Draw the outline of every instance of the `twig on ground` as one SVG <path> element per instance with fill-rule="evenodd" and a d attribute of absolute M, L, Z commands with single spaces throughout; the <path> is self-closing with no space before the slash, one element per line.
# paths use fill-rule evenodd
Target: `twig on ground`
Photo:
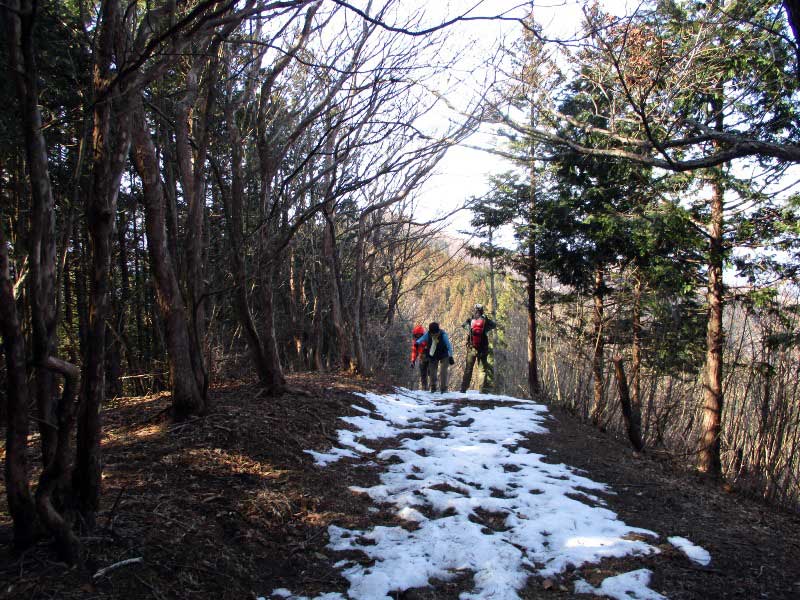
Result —
<path fill-rule="evenodd" d="M 123 566 L 143 562 L 143 557 L 137 557 L 135 558 L 127 559 L 113 564 L 99 570 L 93 575 L 93 580 L 103 576 L 112 571 Z"/>
<path fill-rule="evenodd" d="M 203 504 L 209 503 L 215 500 L 222 499 L 224 499 L 224 495 L 220 494 L 216 495 L 214 495 L 206 498 L 201 501 L 202 505 Z"/>

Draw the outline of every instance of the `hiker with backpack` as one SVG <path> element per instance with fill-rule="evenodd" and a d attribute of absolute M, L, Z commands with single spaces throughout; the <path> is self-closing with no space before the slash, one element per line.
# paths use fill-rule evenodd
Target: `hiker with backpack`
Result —
<path fill-rule="evenodd" d="M 427 343 L 427 348 L 426 352 L 429 362 L 430 392 L 437 392 L 437 375 L 439 375 L 440 383 L 439 391 L 443 393 L 447 391 L 448 383 L 448 367 L 454 363 L 452 346 L 446 331 L 442 330 L 437 322 L 431 322 L 426 333 L 417 340 L 416 344 L 420 346 Z"/>
<path fill-rule="evenodd" d="M 420 344 L 419 340 L 425 333 L 425 329 L 420 325 L 416 325 L 412 331 L 411 369 L 418 366 L 422 390 L 428 390 L 428 375 L 430 360 L 427 352 L 428 344 L 424 343 Z"/>
<path fill-rule="evenodd" d="M 484 307 L 480 304 L 475 304 L 472 317 L 468 319 L 463 323 L 462 327 L 467 330 L 466 349 L 466 362 L 460 392 L 465 393 L 469 387 L 472 377 L 474 365 L 478 363 L 479 384 L 478 385 L 480 393 L 486 393 L 492 390 L 493 384 L 493 366 L 488 362 L 489 346 L 487 333 L 496 328 L 496 324 L 490 319 L 484 315 Z"/>

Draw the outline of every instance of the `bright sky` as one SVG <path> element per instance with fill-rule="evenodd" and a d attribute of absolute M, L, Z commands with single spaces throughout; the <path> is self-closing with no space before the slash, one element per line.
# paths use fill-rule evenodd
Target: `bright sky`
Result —
<path fill-rule="evenodd" d="M 350 585 L 347 595 L 326 592 L 315 599 L 391 600 L 390 594 L 428 585 L 431 579 L 446 580 L 466 571 L 473 573 L 473 588 L 461 595 L 462 600 L 515 600 L 531 575 L 554 576 L 574 566 L 596 563 L 607 557 L 657 554 L 658 533 L 625 525 L 595 492 L 614 491 L 569 467 L 517 446 L 527 436 L 544 434 L 545 406 L 526 400 L 468 392 L 465 398 L 494 404 L 488 409 L 462 404 L 464 393 L 440 394 L 400 389 L 389 395 L 363 394 L 374 407 L 372 411 L 353 406 L 365 414 L 341 419 L 352 429 L 338 431 L 339 446 L 324 453 L 309 451 L 321 469 L 345 457 L 357 464 L 375 465 L 376 457 L 384 467 L 378 486 L 351 489 L 353 493 L 364 494 L 383 507 L 390 506 L 398 518 L 418 526 L 412 530 L 397 526 L 377 526 L 364 532 L 329 526 L 330 551 L 359 551 L 375 562 L 369 566 L 345 558 L 334 565 Z M 580 579 L 572 591 L 622 599 L 661 600 L 666 597 L 648 587 L 652 573 L 646 568 L 606 578 L 598 588 Z M 711 561 L 708 552 L 684 538 L 671 537 L 667 540 L 697 564 L 706 565 Z M 268 598 L 308 599 L 282 587 L 272 591 Z M 489 528 L 480 521 L 489 512 L 504 520 L 502 528 Z M 379 441 L 385 449 L 376 454 L 368 445 Z"/>
<path fill-rule="evenodd" d="M 465 147 L 457 147 L 450 150 L 439 166 L 436 173 L 418 193 L 418 217 L 428 219 L 448 213 L 472 196 L 480 196 L 489 190 L 488 177 L 508 170 L 512 167 L 507 161 L 490 154 Z M 473 67 L 483 58 L 491 56 L 502 38 L 511 39 L 519 37 L 521 29 L 517 23 L 508 21 L 476 21 L 457 24 L 452 27 L 451 37 L 454 44 L 469 45 L 464 60 L 467 69 L 473 69 L 472 87 L 477 87 L 484 74 L 481 69 Z M 535 4 L 535 16 L 546 36 L 567 39 L 574 35 L 581 22 L 581 9 L 587 2 L 580 0 L 546 0 Z M 507 14 L 518 17 L 527 13 L 526 3 L 516 0 L 494 0 L 484 2 L 469 14 L 476 15 Z M 475 0 L 453 0 L 442 4 L 449 16 L 462 13 L 479 3 Z M 471 215 L 468 211 L 462 211 L 451 219 L 451 232 L 469 231 Z M 498 145 L 498 140 L 486 130 L 467 140 L 471 146 L 492 147 Z M 599 5 L 616 14 L 624 14 L 629 4 L 628 0 L 600 0 Z M 454 102 L 466 98 L 449 98 Z"/>

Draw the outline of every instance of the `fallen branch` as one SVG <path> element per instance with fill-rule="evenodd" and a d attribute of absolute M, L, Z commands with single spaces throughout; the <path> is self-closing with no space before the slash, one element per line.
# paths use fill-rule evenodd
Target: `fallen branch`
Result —
<path fill-rule="evenodd" d="M 99 570 L 93 575 L 93 580 L 103 576 L 112 571 L 123 566 L 136 563 L 143 563 L 143 557 L 137 557 L 135 558 L 127 559 L 113 564 Z"/>

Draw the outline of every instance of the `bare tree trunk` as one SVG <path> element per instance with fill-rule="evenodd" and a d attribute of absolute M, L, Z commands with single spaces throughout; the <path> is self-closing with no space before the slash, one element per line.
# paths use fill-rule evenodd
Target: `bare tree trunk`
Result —
<path fill-rule="evenodd" d="M 720 438 L 723 403 L 723 350 L 724 342 L 723 319 L 723 306 L 724 302 L 722 277 L 724 252 L 723 247 L 724 202 L 721 182 L 715 178 L 712 193 L 709 232 L 708 283 L 707 299 L 708 303 L 708 317 L 706 343 L 705 389 L 702 428 L 698 459 L 698 467 L 700 471 L 716 477 L 721 475 L 721 451 Z"/>
<path fill-rule="evenodd" d="M 37 65 L 35 60 L 34 33 L 36 21 L 36 5 L 29 0 L 8 2 L 3 12 L 9 44 L 9 69 L 14 79 L 25 143 L 25 151 L 32 203 L 30 214 L 29 249 L 30 275 L 29 279 L 32 327 L 32 346 L 36 371 L 36 399 L 41 433 L 43 465 L 52 458 L 56 441 L 54 403 L 54 383 L 52 374 L 41 366 L 43 360 L 55 352 L 56 302 L 56 255 L 55 206 L 49 173 L 46 144 L 42 131 L 42 120 L 39 106 Z"/>
<path fill-rule="evenodd" d="M 356 371 L 361 374 L 368 374 L 369 372 L 364 345 L 363 302 L 366 266 L 365 262 L 366 232 L 366 213 L 362 213 L 359 219 L 355 256 L 354 292 L 355 302 L 351 312 L 351 318 L 352 340 L 354 352 Z"/>
<path fill-rule="evenodd" d="M 275 335 L 272 285 L 274 277 L 275 260 L 270 261 L 265 274 L 266 288 L 262 294 L 263 304 L 264 337 L 260 334 L 250 311 L 247 293 L 248 282 L 244 252 L 244 234 L 243 230 L 244 208 L 244 177 L 242 161 L 242 138 L 236 122 L 234 106 L 228 103 L 225 108 L 225 118 L 228 129 L 228 138 L 231 154 L 231 190 L 227 190 L 221 176 L 219 168 L 215 166 L 217 178 L 225 209 L 231 247 L 233 278 L 235 287 L 234 294 L 234 303 L 238 319 L 246 337 L 250 354 L 261 384 L 270 394 L 279 394 L 285 390 L 286 384 L 280 363 Z"/>
<path fill-rule="evenodd" d="M 493 254 L 489 254 L 490 298 L 490 314 L 495 315 L 497 308 L 496 281 L 496 274 Z M 489 247 L 493 249 L 493 228 L 489 225 L 488 232 L 488 239 Z"/>
<path fill-rule="evenodd" d="M 203 258 L 205 213 L 205 165 L 208 146 L 208 127 L 211 108 L 214 102 L 214 85 L 210 83 L 204 100 L 197 131 L 194 127 L 194 106 L 199 96 L 200 76 L 206 71 L 207 79 L 213 82 L 219 61 L 215 58 L 210 61 L 200 59 L 190 68 L 186 78 L 186 93 L 178 103 L 178 114 L 176 120 L 176 155 L 184 198 L 188 206 L 188 214 L 185 228 L 186 266 L 186 287 L 189 300 L 193 367 L 198 386 L 201 391 L 206 390 L 208 373 L 206 364 L 204 342 L 208 320 L 206 310 L 204 264 Z M 214 57 L 215 44 L 207 54 Z"/>
<path fill-rule="evenodd" d="M 266 370 L 265 375 L 262 379 L 263 384 L 270 394 L 278 394 L 286 390 L 286 382 L 281 365 L 275 329 L 274 298 L 273 290 L 276 276 L 274 263 L 267 266 L 265 274 L 266 288 L 262 296 L 263 303 L 262 308 L 262 314 L 263 326 L 262 330 L 263 350 Z"/>
<path fill-rule="evenodd" d="M 234 305 L 238 319 L 245 337 L 253 364 L 262 386 L 270 392 L 278 392 L 285 382 L 279 365 L 276 377 L 263 341 L 250 311 L 247 293 L 247 275 L 242 247 L 243 243 L 241 194 L 233 190 L 230 195 L 223 190 L 222 195 L 225 205 L 230 239 L 231 243 L 232 271 L 234 283 Z M 271 305 L 268 318 L 272 318 Z M 266 292 L 265 296 L 271 296 L 271 292 Z"/>
<path fill-rule="evenodd" d="M 336 347 L 340 368 L 350 370 L 352 353 L 350 349 L 351 341 L 346 332 L 343 314 L 343 302 L 335 233 L 335 217 L 331 202 L 330 206 L 326 206 L 324 212 L 326 220 L 323 248 L 325 260 L 327 267 L 328 283 L 331 306 L 331 318 L 335 333 L 335 339 L 333 343 Z"/>
<path fill-rule="evenodd" d="M 289 250 L 288 262 L 289 266 L 289 326 L 291 335 L 290 350 L 295 369 L 302 369 L 304 365 L 304 324 L 302 316 L 304 312 L 303 291 L 304 275 L 293 246 Z"/>
<path fill-rule="evenodd" d="M 641 433 L 641 414 L 639 409 L 632 404 L 631 400 L 626 376 L 624 370 L 622 356 L 617 355 L 612 359 L 615 367 L 615 374 L 618 386 L 619 396 L 624 420 L 629 439 L 634 448 L 638 451 L 643 450 L 643 445 Z"/>
<path fill-rule="evenodd" d="M 535 251 L 533 242 L 529 242 L 529 252 L 526 276 L 527 300 L 528 333 L 527 337 L 528 371 L 528 387 L 531 398 L 537 398 L 541 393 L 541 389 L 538 372 L 537 335 L 536 283 L 537 269 L 536 264 Z"/>
<path fill-rule="evenodd" d="M 83 377 L 78 425 L 77 459 L 73 481 L 80 509 L 87 527 L 92 528 L 99 505 L 102 466 L 100 442 L 101 434 L 100 406 L 104 398 L 105 372 L 106 320 L 109 313 L 109 295 L 111 244 L 120 182 L 130 147 L 130 119 L 125 92 L 116 88 L 112 89 L 114 74 L 112 70 L 115 35 L 121 18 L 120 5 L 115 1 L 103 2 L 98 28 L 96 60 L 94 68 L 94 97 L 105 99 L 94 104 L 94 122 L 92 138 L 92 185 L 86 212 L 90 240 L 91 260 L 89 319 L 83 368 Z"/>
<path fill-rule="evenodd" d="M 527 351 L 528 357 L 528 387 L 531 398 L 537 398 L 541 393 L 541 388 L 538 371 L 537 336 L 536 280 L 538 273 L 536 250 L 537 194 L 537 172 L 536 168 L 537 148 L 537 142 L 533 139 L 529 139 L 529 194 L 527 212 L 527 230 L 525 275 L 527 291 L 527 307 L 528 329 Z M 525 35 L 529 51 L 527 68 L 529 79 L 527 83 L 528 92 L 531 96 L 529 120 L 531 127 L 536 127 L 538 122 L 537 105 L 533 97 L 538 92 L 541 79 L 537 62 L 539 59 L 536 39 L 528 31 Z M 530 19 L 533 20 L 532 6 Z"/>
<path fill-rule="evenodd" d="M 13 523 L 13 542 L 17 549 L 24 549 L 34 544 L 37 520 L 34 502 L 29 485 L 29 469 L 27 453 L 29 430 L 29 394 L 25 344 L 13 291 L 13 282 L 10 276 L 8 249 L 4 231 L 5 223 L 0 222 L 0 303 L 4 307 L 0 312 L 0 331 L 2 331 L 6 368 L 7 384 L 5 484 L 8 505 Z"/>
<path fill-rule="evenodd" d="M 172 390 L 172 411 L 174 417 L 180 419 L 192 414 L 202 414 L 206 408 L 203 391 L 197 384 L 191 358 L 192 347 L 187 316 L 178 278 L 169 249 L 166 223 L 165 200 L 159 174 L 157 155 L 144 118 L 142 107 L 138 106 L 134 115 L 133 135 L 134 149 L 132 154 L 137 171 L 142 181 L 145 209 L 145 218 L 150 258 L 155 281 L 159 309 L 166 329 L 166 340 Z"/>
<path fill-rule="evenodd" d="M 590 413 L 590 418 L 594 426 L 604 429 L 604 423 L 605 401 L 603 376 L 604 342 L 603 320 L 604 316 L 604 265 L 598 265 L 595 270 L 595 278 L 593 291 L 594 313 L 593 311 L 594 347 L 592 365 L 594 394 L 592 407 Z"/>
<path fill-rule="evenodd" d="M 641 304 L 642 282 L 638 272 L 635 275 L 632 320 L 632 380 L 631 401 L 633 410 L 638 412 L 641 418 Z"/>
<path fill-rule="evenodd" d="M 708 258 L 708 289 L 707 293 L 708 309 L 705 387 L 701 437 L 698 455 L 698 470 L 716 478 L 722 475 L 720 438 L 723 406 L 723 353 L 724 341 L 723 318 L 724 295 L 723 280 L 724 245 L 724 191 L 719 170 L 714 170 L 712 176 L 712 192 L 708 230 L 709 243 Z M 723 105 L 724 93 L 723 85 L 719 83 L 715 89 L 715 94 L 711 102 L 716 130 L 721 131 L 724 125 Z"/>
<path fill-rule="evenodd" d="M 321 372 L 324 368 L 322 357 L 323 342 L 322 303 L 318 291 L 313 294 L 313 305 L 312 340 L 311 347 L 311 369 Z"/>
<path fill-rule="evenodd" d="M 75 404 L 80 373 L 76 366 L 52 357 L 45 359 L 43 367 L 60 373 L 65 379 L 64 388 L 57 412 L 58 427 L 56 448 L 51 462 L 47 464 L 41 475 L 35 497 L 39 516 L 56 540 L 56 548 L 59 556 L 69 564 L 81 563 L 81 543 L 71 527 L 71 523 L 60 514 L 53 502 L 53 494 L 59 489 L 63 488 L 69 477 L 72 454 L 70 442 L 75 419 Z"/>

